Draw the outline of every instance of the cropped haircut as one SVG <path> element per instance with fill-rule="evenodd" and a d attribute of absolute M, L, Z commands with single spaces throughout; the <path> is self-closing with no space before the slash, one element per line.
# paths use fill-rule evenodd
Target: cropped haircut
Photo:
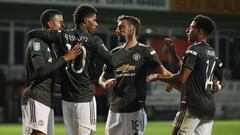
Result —
<path fill-rule="evenodd" d="M 138 18 L 133 16 L 121 15 L 120 17 L 119 15 L 117 22 L 118 22 L 122 20 L 127 20 L 130 26 L 131 25 L 132 25 L 136 27 L 136 37 L 139 33 L 141 22 Z"/>
<path fill-rule="evenodd" d="M 197 22 L 196 23 L 196 27 L 202 29 L 207 36 L 214 32 L 216 28 L 216 25 L 214 21 L 209 17 L 202 15 L 196 15 L 198 16 L 194 17 L 193 21 Z"/>
<path fill-rule="evenodd" d="M 76 28 L 79 28 L 79 24 L 84 23 L 84 18 L 90 15 L 96 14 L 97 13 L 97 9 L 91 5 L 87 4 L 80 4 L 76 9 L 73 15 L 74 19 L 74 21 Z"/>
<path fill-rule="evenodd" d="M 43 12 L 42 13 L 40 17 L 40 22 L 42 27 L 45 28 L 49 28 L 48 24 L 48 20 L 49 21 L 56 15 L 62 15 L 62 14 L 59 10 L 53 9 L 48 9 Z"/>

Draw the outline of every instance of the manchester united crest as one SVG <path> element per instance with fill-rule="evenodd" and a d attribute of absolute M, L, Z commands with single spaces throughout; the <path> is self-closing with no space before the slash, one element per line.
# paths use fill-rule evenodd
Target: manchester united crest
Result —
<path fill-rule="evenodd" d="M 141 55 L 139 53 L 135 53 L 133 56 L 133 58 L 135 61 L 139 61 L 141 59 Z"/>
<path fill-rule="evenodd" d="M 43 120 L 39 120 L 38 123 L 38 125 L 43 126 L 44 125 L 44 121 Z"/>

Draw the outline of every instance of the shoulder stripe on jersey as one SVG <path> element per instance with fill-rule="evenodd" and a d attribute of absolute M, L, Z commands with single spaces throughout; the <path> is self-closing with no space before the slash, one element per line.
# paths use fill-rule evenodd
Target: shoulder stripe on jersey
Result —
<path fill-rule="evenodd" d="M 203 42 L 196 42 L 191 45 L 194 46 L 195 46 L 203 44 Z M 207 43 L 206 42 L 206 44 L 207 44 Z"/>
<path fill-rule="evenodd" d="M 139 46 L 148 47 L 147 45 L 140 43 L 138 44 Z"/>
<path fill-rule="evenodd" d="M 117 50 L 121 49 L 125 47 L 125 44 L 121 45 L 111 50 L 110 53 L 112 53 L 116 51 Z"/>

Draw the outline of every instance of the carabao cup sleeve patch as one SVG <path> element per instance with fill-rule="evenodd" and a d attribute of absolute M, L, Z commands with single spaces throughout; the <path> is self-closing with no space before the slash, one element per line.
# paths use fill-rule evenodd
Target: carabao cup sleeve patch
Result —
<path fill-rule="evenodd" d="M 33 47 L 34 51 L 40 51 L 41 47 L 40 48 L 40 43 L 38 42 L 33 42 Z"/>

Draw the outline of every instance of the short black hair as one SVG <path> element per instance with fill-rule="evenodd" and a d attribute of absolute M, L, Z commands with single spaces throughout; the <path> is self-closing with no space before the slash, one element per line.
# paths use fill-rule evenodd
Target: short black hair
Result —
<path fill-rule="evenodd" d="M 47 22 L 51 20 L 55 15 L 62 15 L 62 14 L 59 10 L 55 9 L 48 9 L 44 11 L 43 11 L 40 17 L 40 22 L 42 27 L 44 28 L 48 28 L 49 27 Z"/>
<path fill-rule="evenodd" d="M 135 26 L 136 28 L 136 35 L 140 34 L 139 33 L 141 22 L 138 18 L 133 16 L 121 15 L 120 17 L 119 15 L 117 22 L 121 21 L 122 20 L 127 20 L 129 24 Z"/>
<path fill-rule="evenodd" d="M 96 14 L 97 13 L 97 9 L 91 5 L 89 4 L 80 4 L 76 9 L 73 15 L 74 17 L 74 21 L 76 28 L 79 28 L 79 24 L 84 23 L 84 18 L 90 15 Z"/>
<path fill-rule="evenodd" d="M 216 24 L 215 23 L 210 17 L 202 15 L 196 15 L 198 16 L 194 17 L 193 21 L 197 22 L 196 23 L 196 27 L 202 29 L 206 35 L 209 35 L 214 32 L 216 28 Z"/>

